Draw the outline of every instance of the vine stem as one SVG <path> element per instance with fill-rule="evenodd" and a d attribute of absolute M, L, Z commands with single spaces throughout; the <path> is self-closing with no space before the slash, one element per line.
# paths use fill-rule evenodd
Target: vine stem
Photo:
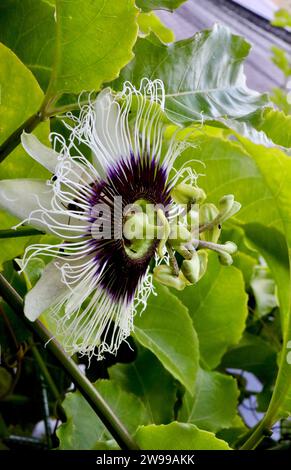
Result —
<path fill-rule="evenodd" d="M 2 274 L 0 274 L 0 293 L 3 298 L 17 314 L 23 319 L 29 328 L 35 332 L 59 362 L 66 371 L 79 390 L 108 430 L 123 450 L 138 450 L 139 448 L 123 424 L 115 414 L 108 404 L 87 378 L 81 371 L 78 366 L 65 352 L 56 339 L 52 337 L 50 333 L 40 321 L 31 322 L 26 319 L 23 312 L 23 300 Z"/>
<path fill-rule="evenodd" d="M 20 227 L 16 229 L 8 229 L 0 230 L 0 239 L 13 238 L 23 237 L 27 236 L 38 235 L 43 235 L 46 233 L 30 227 L 26 226 L 23 227 Z"/>
<path fill-rule="evenodd" d="M 75 103 L 69 104 L 56 108 L 50 108 L 50 101 L 49 101 L 45 100 L 41 107 L 39 111 L 31 116 L 12 133 L 0 146 L 0 163 L 19 145 L 20 141 L 21 135 L 24 131 L 29 133 L 33 131 L 40 123 L 51 117 L 54 117 L 55 115 L 79 108 L 79 104 L 80 103 Z M 80 104 L 85 104 L 89 101 L 85 101 Z M 55 96 L 54 98 L 53 102 L 56 98 Z"/>
<path fill-rule="evenodd" d="M 253 430 L 251 434 L 244 444 L 241 446 L 239 450 L 255 450 L 256 448 L 262 441 L 266 436 L 270 436 L 269 425 L 266 424 L 264 417 Z"/>
<path fill-rule="evenodd" d="M 45 379 L 52 393 L 52 394 L 57 401 L 60 400 L 61 396 L 52 378 L 42 357 L 38 350 L 37 346 L 34 344 L 32 340 L 30 340 L 29 343 L 31 351 L 37 363 L 42 375 Z"/>
<path fill-rule="evenodd" d="M 20 142 L 20 138 L 23 131 L 32 132 L 37 126 L 44 119 L 43 112 L 39 111 L 33 115 L 29 118 L 20 126 L 1 144 L 0 149 L 0 163 L 17 147 Z"/>

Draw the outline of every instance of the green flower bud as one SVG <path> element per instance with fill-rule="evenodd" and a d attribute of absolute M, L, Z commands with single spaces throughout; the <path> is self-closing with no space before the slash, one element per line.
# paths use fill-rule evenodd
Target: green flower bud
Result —
<path fill-rule="evenodd" d="M 208 224 L 215 220 L 219 214 L 219 212 L 217 208 L 214 204 L 210 203 L 206 203 L 201 206 L 199 214 L 200 215 L 199 219 L 200 227 Z M 211 228 L 200 233 L 200 239 L 206 241 L 210 242 L 217 243 L 221 233 L 221 228 L 219 227 L 219 222 Z"/>
<path fill-rule="evenodd" d="M 241 208 L 241 204 L 234 200 L 234 196 L 230 194 L 225 196 L 221 198 L 219 202 L 220 216 L 220 222 L 222 222 L 228 219 L 238 212 Z"/>
<path fill-rule="evenodd" d="M 171 195 L 174 201 L 179 204 L 190 204 L 201 203 L 206 199 L 206 195 L 204 191 L 200 188 L 184 183 L 180 183 L 174 187 L 171 193 Z"/>
<path fill-rule="evenodd" d="M 230 254 L 231 255 L 235 253 L 236 253 L 237 249 L 237 245 L 234 243 L 230 241 L 227 241 L 223 246 L 223 251 L 224 251 Z"/>
<path fill-rule="evenodd" d="M 208 255 L 207 251 L 202 249 L 197 252 L 199 259 L 199 281 L 205 274 L 207 269 L 208 261 Z"/>
<path fill-rule="evenodd" d="M 181 267 L 181 270 L 184 276 L 191 284 L 195 284 L 197 283 L 199 279 L 200 267 L 200 262 L 198 254 L 196 251 L 194 251 L 191 260 L 184 260 Z"/>
<path fill-rule="evenodd" d="M 228 266 L 232 265 L 233 261 L 233 259 L 231 255 L 229 253 L 225 252 L 221 252 L 218 257 L 221 264 L 227 266 Z"/>
<path fill-rule="evenodd" d="M 153 275 L 154 280 L 165 286 L 174 288 L 180 291 L 181 291 L 186 287 L 186 283 L 182 276 L 175 276 L 172 272 L 172 268 L 171 270 L 170 266 L 165 265 L 161 265 L 154 268 Z"/>
<path fill-rule="evenodd" d="M 157 251 L 160 257 L 164 256 L 163 255 L 163 250 L 166 243 L 170 234 L 170 226 L 168 221 L 164 213 L 161 209 L 158 209 L 157 214 L 157 219 L 159 223 L 160 221 L 160 225 L 158 225 L 158 235 L 157 237 L 160 241 L 158 246 Z"/>

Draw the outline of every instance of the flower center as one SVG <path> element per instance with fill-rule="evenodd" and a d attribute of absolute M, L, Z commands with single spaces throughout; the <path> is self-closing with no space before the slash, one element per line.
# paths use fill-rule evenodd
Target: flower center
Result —
<path fill-rule="evenodd" d="M 159 233 L 158 219 L 155 206 L 145 199 L 137 199 L 125 212 L 123 220 L 123 237 L 124 249 L 128 257 L 133 260 L 139 260 L 146 257 L 155 250 Z"/>

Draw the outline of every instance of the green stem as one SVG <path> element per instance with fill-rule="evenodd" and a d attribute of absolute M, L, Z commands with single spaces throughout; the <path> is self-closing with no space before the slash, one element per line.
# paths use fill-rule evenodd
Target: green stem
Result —
<path fill-rule="evenodd" d="M 32 132 L 37 126 L 44 118 L 42 112 L 40 111 L 30 117 L 10 135 L 4 142 L 0 147 L 0 163 L 17 147 L 20 142 L 20 138 L 23 131 L 28 132 Z"/>
<path fill-rule="evenodd" d="M 84 374 L 80 370 L 78 366 L 65 352 L 61 346 L 40 321 L 30 322 L 24 317 L 23 308 L 23 300 L 15 290 L 8 282 L 2 274 L 0 274 L 0 293 L 4 299 L 22 319 L 24 319 L 29 328 L 35 332 L 67 372 L 70 377 L 105 426 L 116 440 L 122 449 L 127 450 L 137 450 L 138 447 L 123 424 L 115 414 L 104 399 L 94 387 Z"/>
<path fill-rule="evenodd" d="M 286 326 L 285 335 L 281 353 L 279 369 L 271 400 L 265 415 L 262 420 L 253 431 L 253 433 L 246 439 L 244 444 L 241 447 L 242 450 L 247 450 L 256 448 L 258 444 L 262 441 L 265 436 L 280 417 L 280 410 L 287 395 L 291 387 L 291 377 L 290 368 L 286 372 L 286 353 L 288 350 L 288 345 L 291 328 L 291 312 L 289 312 L 288 324 Z"/>
<path fill-rule="evenodd" d="M 269 429 L 270 428 L 270 424 L 266 422 L 265 418 L 263 418 L 263 420 L 254 428 L 253 429 L 251 434 L 244 444 L 240 447 L 240 450 L 254 450 L 263 440 L 266 436 L 270 436 L 271 433 Z"/>
<path fill-rule="evenodd" d="M 193 243 L 201 248 L 205 248 L 210 249 L 219 253 L 221 253 L 222 250 L 223 252 L 224 246 L 219 244 L 207 241 L 195 239 L 194 238 Z"/>
<path fill-rule="evenodd" d="M 169 262 L 173 272 L 175 276 L 179 276 L 179 267 L 175 256 L 172 248 L 170 244 L 168 243 L 166 243 L 167 250 L 169 255 Z"/>
<path fill-rule="evenodd" d="M 8 229 L 0 230 L 0 239 L 22 237 L 36 235 L 41 235 L 45 234 L 45 233 L 31 227 L 25 226 L 24 227 L 20 227 L 16 229 Z"/>
<path fill-rule="evenodd" d="M 61 396 L 51 376 L 43 359 L 36 346 L 33 342 L 32 340 L 29 341 L 30 347 L 30 348 L 35 359 L 41 372 L 47 383 L 55 399 L 58 400 L 62 397 Z"/>
<path fill-rule="evenodd" d="M 81 105 L 82 106 L 88 104 L 88 99 L 73 103 L 71 103 L 53 108 L 47 111 L 46 116 L 48 117 L 52 117 L 63 114 L 69 111 L 79 110 Z"/>

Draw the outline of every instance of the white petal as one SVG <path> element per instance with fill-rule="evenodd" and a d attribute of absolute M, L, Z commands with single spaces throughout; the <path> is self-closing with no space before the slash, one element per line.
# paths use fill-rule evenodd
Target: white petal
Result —
<path fill-rule="evenodd" d="M 17 217 L 23 220 L 28 218 L 32 212 L 39 209 L 40 205 L 48 210 L 51 206 L 51 201 L 53 193 L 52 189 L 48 187 L 45 181 L 41 180 L 20 179 L 4 180 L 0 181 L 0 206 Z M 34 225 L 43 227 L 41 224 L 36 225 Z"/>
<path fill-rule="evenodd" d="M 21 141 L 23 146 L 26 151 L 31 157 L 53 173 L 55 172 L 55 168 L 58 162 L 58 154 L 57 152 L 41 143 L 35 135 L 23 132 L 21 136 Z"/>
<path fill-rule="evenodd" d="M 62 282 L 61 273 L 60 269 L 55 265 L 56 261 L 52 261 L 45 268 L 41 277 L 34 287 L 29 291 L 25 298 L 24 309 L 25 316 L 31 321 L 35 321 L 40 315 L 52 305 L 57 303 L 60 300 L 65 297 L 69 290 L 66 284 Z"/>
<path fill-rule="evenodd" d="M 119 104 L 114 99 L 109 88 L 108 88 L 101 91 L 98 96 L 95 103 L 96 123 L 96 127 L 97 137 L 101 144 L 101 150 L 103 154 L 107 152 L 110 157 L 115 159 L 128 156 L 129 148 L 129 144 L 124 125 L 124 121 L 122 118 L 122 113 Z M 102 151 L 103 146 L 103 153 Z"/>

